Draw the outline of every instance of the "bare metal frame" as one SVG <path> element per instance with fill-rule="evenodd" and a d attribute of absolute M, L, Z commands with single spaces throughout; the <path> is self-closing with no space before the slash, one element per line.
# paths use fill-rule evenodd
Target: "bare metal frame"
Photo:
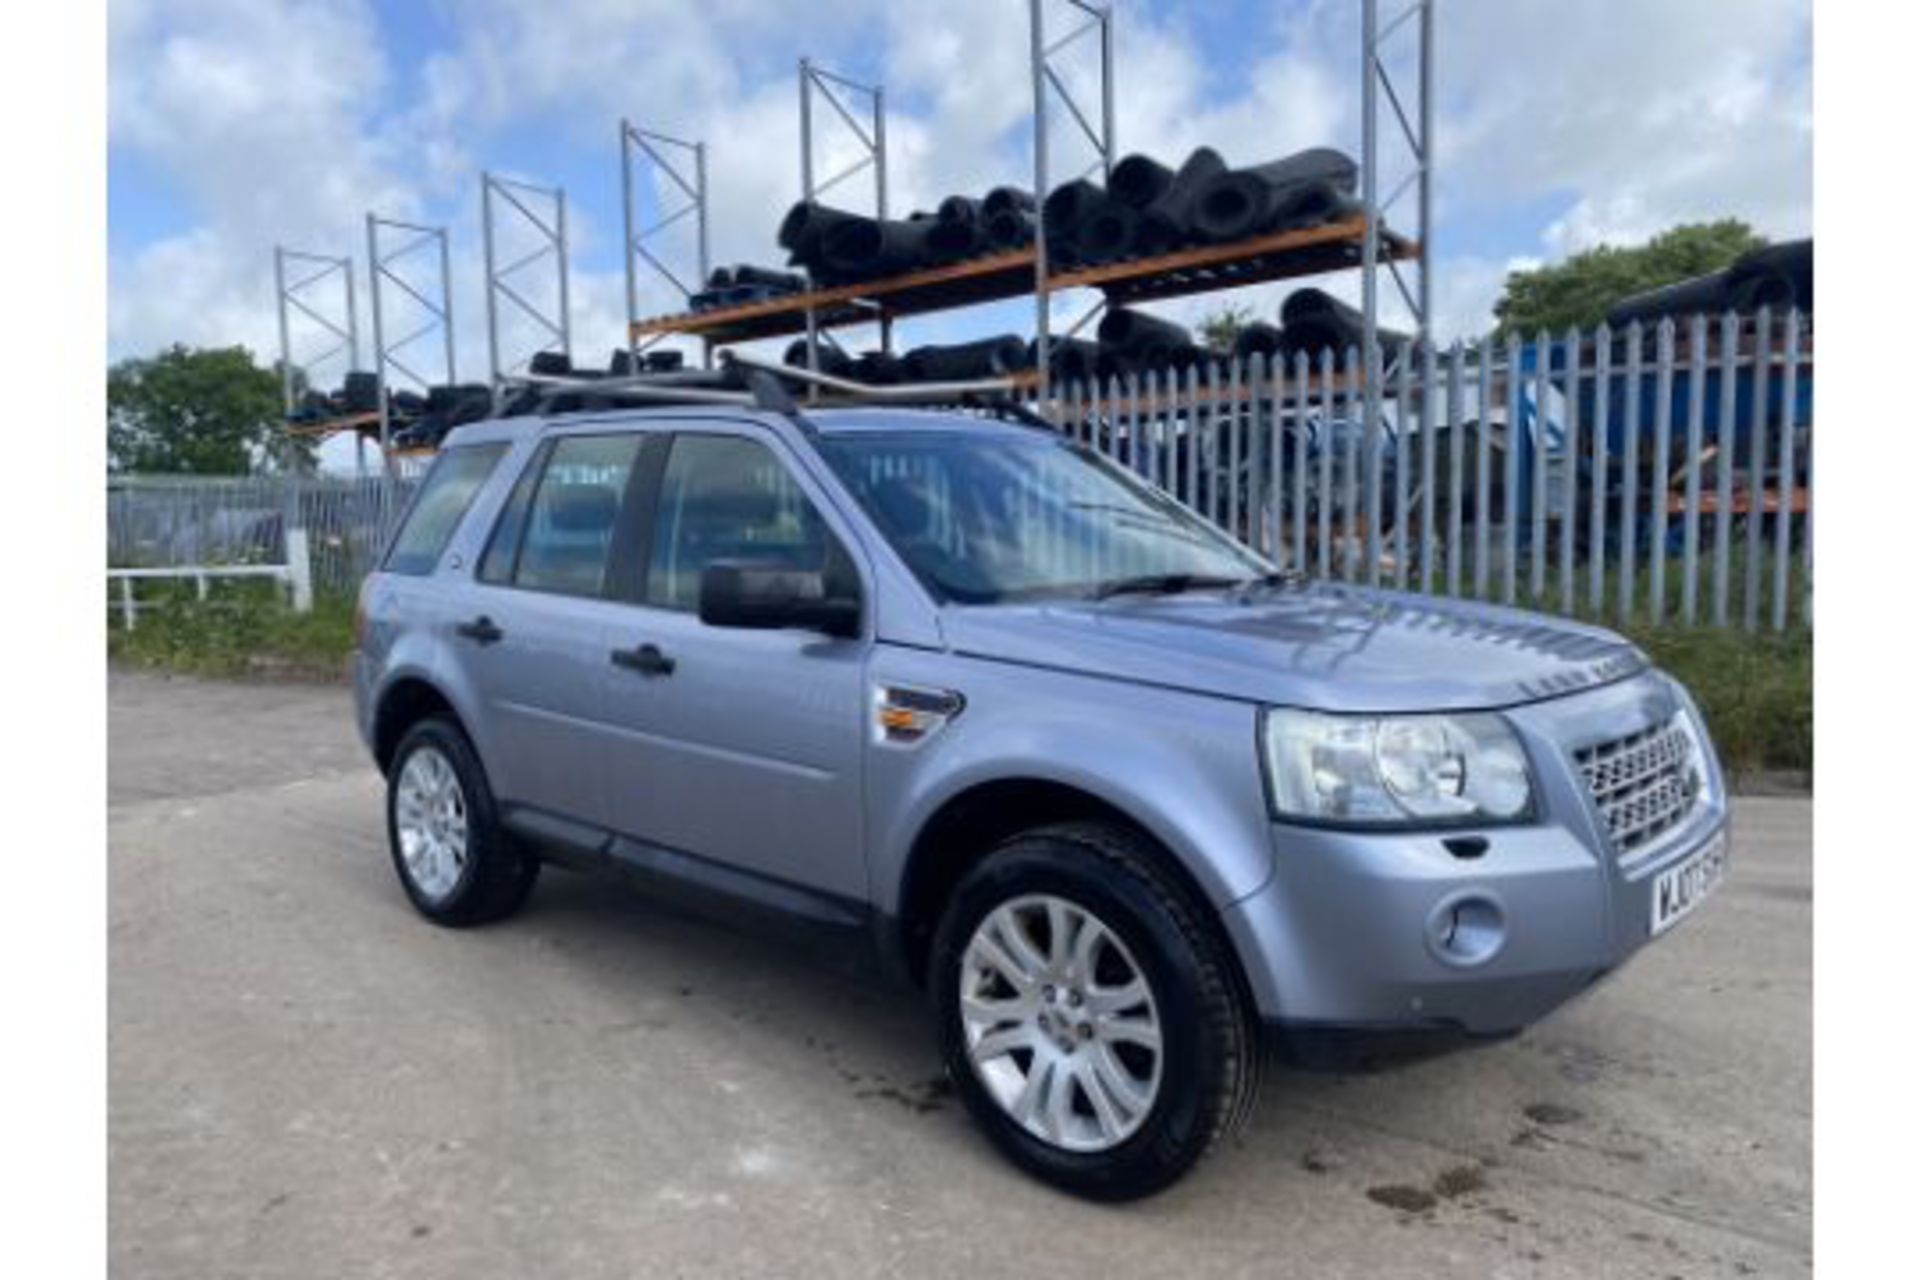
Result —
<path fill-rule="evenodd" d="M 296 410 L 296 382 L 302 380 L 312 388 L 314 369 L 344 354 L 349 372 L 358 366 L 360 354 L 352 256 L 321 255 L 276 244 L 274 262 L 284 410 L 290 415 Z M 296 361 L 292 336 L 292 323 L 295 312 L 309 320 L 334 341 L 318 353 Z M 336 278 L 342 287 L 337 312 L 315 294 Z M 289 281 L 290 265 L 306 273 Z"/>
<path fill-rule="evenodd" d="M 565 189 L 541 186 L 489 172 L 482 172 L 482 230 L 490 380 L 497 390 L 504 378 L 529 364 L 535 355 L 552 349 L 572 358 Z M 500 302 L 504 298 L 544 331 L 545 337 L 531 350 L 503 364 Z M 497 251 L 497 206 L 514 215 L 534 233 L 536 248 L 510 262 L 500 263 Z M 552 311 L 526 296 L 516 282 L 531 268 L 550 261 L 557 277 L 557 297 Z"/>
<path fill-rule="evenodd" d="M 1046 196 L 1052 187 L 1052 151 L 1049 135 L 1049 97 L 1057 97 L 1069 118 L 1095 150 L 1095 159 L 1082 176 L 1098 172 L 1109 176 L 1117 157 L 1117 134 L 1114 101 L 1114 20 L 1112 6 L 1081 0 L 1029 0 L 1032 90 L 1035 217 L 1035 309 L 1036 356 L 1042 402 L 1050 401 L 1051 325 L 1051 298 L 1044 208 Z M 1097 127 L 1079 104 L 1059 68 L 1064 54 L 1090 35 L 1097 36 L 1100 98 Z M 1048 9 L 1065 6 L 1075 11 L 1079 23 L 1057 39 L 1048 40 Z M 1071 327 L 1068 336 L 1084 327 L 1105 306 L 1102 300 Z"/>
<path fill-rule="evenodd" d="M 639 319 L 639 269 L 645 266 L 681 293 L 683 305 L 705 283 L 711 273 L 708 171 L 706 145 L 639 127 L 624 118 L 620 123 L 626 292 L 628 333 Z M 691 217 L 695 225 L 697 282 L 691 287 L 669 265 L 658 246 L 666 232 Z M 635 185 L 649 172 L 666 180 L 654 185 L 662 207 L 657 221 L 638 227 L 642 203 Z M 637 352 L 665 338 L 666 334 L 657 334 L 636 345 L 629 335 L 629 348 Z M 678 190 L 683 203 L 668 209 L 669 186 Z"/>
<path fill-rule="evenodd" d="M 869 170 L 873 173 L 874 217 L 882 219 L 889 217 L 889 189 L 884 85 L 862 83 L 822 68 L 807 56 L 798 61 L 802 198 L 810 204 L 841 183 Z M 822 181 L 816 178 L 816 140 L 814 106 L 816 97 L 828 105 L 860 145 L 861 156 L 845 168 Z M 807 368 L 818 371 L 818 342 L 835 340 L 820 329 L 814 308 L 807 307 Z M 882 350 L 892 350 L 892 319 L 883 311 L 878 316 Z"/>
<path fill-rule="evenodd" d="M 1383 263 L 1396 290 L 1413 317 L 1417 350 L 1426 350 L 1431 344 L 1432 296 L 1433 85 L 1435 0 L 1402 0 L 1404 8 L 1382 23 L 1379 0 L 1362 0 L 1362 199 L 1364 214 L 1362 275 L 1366 385 L 1364 423 L 1370 477 L 1377 477 L 1380 460 L 1384 358 L 1379 344 L 1380 272 Z M 1417 251 L 1412 260 L 1417 278 L 1410 287 L 1399 260 L 1381 254 L 1386 214 L 1411 190 L 1415 195 L 1414 229 Z M 1390 111 L 1395 131 L 1413 166 L 1383 198 L 1381 190 L 1382 102 Z M 1390 63 L 1391 52 L 1409 37 L 1417 43 L 1414 59 L 1415 95 L 1411 112 Z M 1377 584 L 1381 570 L 1381 532 L 1379 503 L 1369 505 L 1366 543 L 1369 580 Z"/>
<path fill-rule="evenodd" d="M 383 465 L 390 476 L 393 471 L 390 395 L 393 372 L 401 375 L 424 391 L 434 384 L 432 379 L 400 354 L 412 344 L 439 332 L 445 384 L 455 382 L 455 338 L 451 296 L 450 246 L 447 229 L 385 218 L 370 212 L 366 215 L 371 313 L 379 410 L 379 430 Z M 427 314 L 424 323 L 391 341 L 386 335 L 385 293 L 392 287 L 413 300 Z M 396 264 L 431 246 L 435 251 L 432 260 L 438 286 L 417 283 L 397 268 Z M 393 236 L 405 237 L 395 248 L 386 241 Z"/>

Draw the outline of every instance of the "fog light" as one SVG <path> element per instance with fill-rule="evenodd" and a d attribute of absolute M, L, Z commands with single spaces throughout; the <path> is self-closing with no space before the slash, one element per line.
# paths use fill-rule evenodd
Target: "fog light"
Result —
<path fill-rule="evenodd" d="M 1506 930 L 1504 912 L 1496 900 L 1482 892 L 1463 892 L 1444 899 L 1431 912 L 1427 922 L 1427 939 L 1429 950 L 1444 963 L 1459 967 L 1474 967 L 1490 961 L 1504 946 Z"/>

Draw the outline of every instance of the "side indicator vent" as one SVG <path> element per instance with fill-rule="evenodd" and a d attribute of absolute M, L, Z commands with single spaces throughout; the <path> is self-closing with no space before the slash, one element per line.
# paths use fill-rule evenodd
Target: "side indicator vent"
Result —
<path fill-rule="evenodd" d="M 874 691 L 876 740 L 886 744 L 911 745 L 922 741 L 936 733 L 964 710 L 965 698 L 957 692 L 900 685 L 880 685 Z"/>

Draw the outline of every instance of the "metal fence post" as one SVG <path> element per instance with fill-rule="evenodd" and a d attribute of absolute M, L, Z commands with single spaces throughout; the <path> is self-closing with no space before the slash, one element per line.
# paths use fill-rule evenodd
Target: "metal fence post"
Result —
<path fill-rule="evenodd" d="M 1623 469 L 1620 508 L 1621 527 L 1620 532 L 1618 615 L 1623 622 L 1631 620 L 1636 591 L 1638 500 L 1643 374 L 1642 345 L 1644 334 L 1637 320 L 1629 326 L 1625 436 L 1622 447 Z"/>
<path fill-rule="evenodd" d="M 1751 376 L 1752 394 L 1749 416 L 1749 464 L 1747 482 L 1747 508 L 1742 613 L 1743 628 L 1753 631 L 1758 625 L 1762 584 L 1762 563 L 1768 451 L 1767 434 L 1771 411 L 1771 353 L 1772 321 L 1770 309 L 1762 306 L 1756 314 Z"/>
<path fill-rule="evenodd" d="M 1611 427 L 1611 393 L 1613 384 L 1612 331 L 1604 324 L 1596 331 L 1594 372 L 1595 400 L 1592 428 L 1591 465 L 1593 480 L 1589 497 L 1588 546 L 1588 609 L 1596 619 L 1601 615 L 1604 604 L 1604 577 L 1606 565 L 1608 438 Z M 1634 386 L 1629 376 L 1628 387 Z"/>
<path fill-rule="evenodd" d="M 1446 555 L 1446 590 L 1451 597 L 1461 595 L 1462 578 L 1464 437 L 1463 412 L 1463 385 L 1466 379 L 1464 345 L 1456 339 L 1450 350 L 1446 404 L 1449 472 Z"/>
<path fill-rule="evenodd" d="M 1775 631 L 1785 629 L 1789 618 L 1791 531 L 1795 498 L 1798 489 L 1796 473 L 1795 441 L 1801 330 L 1801 314 L 1795 309 L 1787 312 L 1783 354 L 1781 437 L 1778 466 L 1780 503 L 1775 522 L 1775 559 L 1773 577 L 1772 626 Z"/>
<path fill-rule="evenodd" d="M 1655 414 L 1654 469 L 1650 498 L 1652 514 L 1649 555 L 1649 621 L 1656 627 L 1664 622 L 1666 611 L 1674 347 L 1675 329 L 1672 319 L 1661 319 L 1657 333 L 1657 368 Z"/>
<path fill-rule="evenodd" d="M 1684 624 L 1691 625 L 1696 621 L 1698 609 L 1699 533 L 1701 481 L 1701 455 L 1704 445 L 1705 385 L 1708 365 L 1707 350 L 1708 321 L 1704 313 L 1693 317 L 1689 332 L 1689 394 L 1686 429 L 1686 454 L 1683 511 L 1683 544 L 1681 617 Z"/>

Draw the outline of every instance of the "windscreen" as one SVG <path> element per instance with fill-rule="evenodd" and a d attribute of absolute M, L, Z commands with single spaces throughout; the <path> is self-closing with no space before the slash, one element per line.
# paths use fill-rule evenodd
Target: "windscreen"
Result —
<path fill-rule="evenodd" d="M 852 433 L 829 437 L 821 445 L 831 463 L 905 561 L 937 595 L 952 602 L 981 604 L 1062 596 L 1092 596 L 1118 582 L 1156 574 L 1236 581 L 1264 573 L 1269 567 L 1211 525 L 1092 451 L 1035 432 L 1030 437 L 923 429 L 897 433 Z"/>

